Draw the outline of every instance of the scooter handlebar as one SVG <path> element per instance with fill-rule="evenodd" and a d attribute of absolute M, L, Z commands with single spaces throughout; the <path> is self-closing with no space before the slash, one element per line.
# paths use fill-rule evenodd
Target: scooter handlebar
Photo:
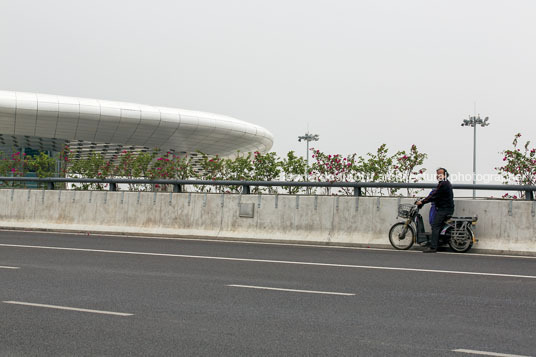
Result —
<path fill-rule="evenodd" d="M 425 198 L 419 198 L 421 199 L 417 199 L 414 203 L 416 205 L 418 209 L 420 209 L 425 205 L 423 204 L 418 205 L 417 202 L 419 202 L 423 200 Z"/>

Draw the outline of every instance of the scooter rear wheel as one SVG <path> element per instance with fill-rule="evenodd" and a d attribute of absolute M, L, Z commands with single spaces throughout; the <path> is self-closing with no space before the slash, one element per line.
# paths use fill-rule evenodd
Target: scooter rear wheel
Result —
<path fill-rule="evenodd" d="M 395 224 L 390 228 L 389 235 L 389 240 L 391 244 L 395 249 L 402 250 L 406 250 L 412 247 L 414 243 L 415 239 L 415 229 L 411 226 L 407 226 L 407 230 L 404 236 L 402 236 L 403 231 L 406 223 L 400 222 Z"/>
<path fill-rule="evenodd" d="M 451 236 L 448 242 L 448 243 L 450 247 L 454 252 L 463 253 L 464 253 L 470 250 L 473 244 L 473 234 L 470 228 L 468 227 L 467 226 L 466 231 L 467 238 L 463 239 L 464 238 L 454 238 Z"/>

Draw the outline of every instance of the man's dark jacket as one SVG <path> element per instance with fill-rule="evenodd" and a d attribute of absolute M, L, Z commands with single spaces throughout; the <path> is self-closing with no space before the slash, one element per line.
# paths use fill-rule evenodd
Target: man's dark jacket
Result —
<path fill-rule="evenodd" d="M 422 201 L 423 204 L 431 202 L 434 202 L 438 210 L 441 209 L 454 209 L 453 192 L 452 185 L 448 180 L 444 180 L 439 182 L 436 190 L 423 200 Z"/>

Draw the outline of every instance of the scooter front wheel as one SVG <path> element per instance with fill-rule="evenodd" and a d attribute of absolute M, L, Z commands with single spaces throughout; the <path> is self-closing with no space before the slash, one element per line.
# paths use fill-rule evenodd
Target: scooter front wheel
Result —
<path fill-rule="evenodd" d="M 415 239 L 415 231 L 413 227 L 409 225 L 407 227 L 404 222 L 395 223 L 391 228 L 389 232 L 389 240 L 391 244 L 395 249 L 402 250 L 406 250 L 412 247 L 414 243 Z"/>

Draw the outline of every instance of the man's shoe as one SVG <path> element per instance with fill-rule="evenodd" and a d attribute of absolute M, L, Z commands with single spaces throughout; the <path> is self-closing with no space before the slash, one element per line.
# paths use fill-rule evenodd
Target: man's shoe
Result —
<path fill-rule="evenodd" d="M 430 247 L 427 247 L 424 251 L 423 249 L 423 253 L 436 253 L 437 251 L 438 250 Z"/>

